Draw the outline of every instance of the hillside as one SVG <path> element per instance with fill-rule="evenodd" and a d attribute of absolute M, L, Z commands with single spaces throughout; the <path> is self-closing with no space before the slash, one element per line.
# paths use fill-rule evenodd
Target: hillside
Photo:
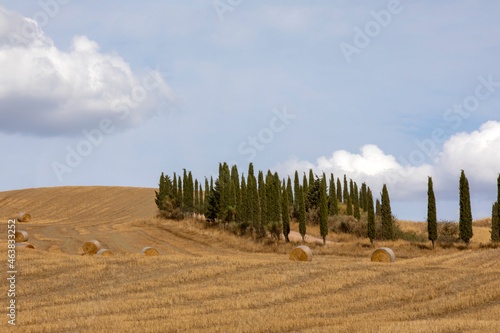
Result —
<path fill-rule="evenodd" d="M 267 332 L 271 331 L 330 332 L 334 331 L 353 332 L 491 332 L 500 331 L 500 291 L 497 287 L 500 282 L 500 249 L 461 251 L 454 249 L 431 251 L 400 242 L 381 244 L 396 248 L 397 262 L 390 264 L 370 263 L 369 254 L 373 251 L 362 241 L 343 241 L 341 236 L 329 235 L 331 242 L 324 247 L 311 244 L 315 256 L 312 262 L 291 262 L 286 254 L 293 245 L 279 246 L 260 244 L 216 230 L 200 228 L 200 224 L 193 221 L 173 222 L 155 218 L 154 189 L 115 187 L 60 187 L 0 192 L 0 217 L 5 220 L 22 211 L 29 211 L 34 219 L 28 223 L 18 223 L 17 227 L 28 231 L 36 250 L 18 249 L 16 263 L 18 272 L 17 293 L 18 310 L 17 325 L 29 332 L 137 331 L 146 332 L 235 332 Z M 117 256 L 111 258 L 82 256 L 82 244 L 89 239 L 98 239 L 104 246 L 113 250 Z M 161 252 L 161 257 L 140 257 L 140 250 L 146 246 L 154 246 Z M 6 242 L 4 236 L 1 243 L 5 250 Z"/>

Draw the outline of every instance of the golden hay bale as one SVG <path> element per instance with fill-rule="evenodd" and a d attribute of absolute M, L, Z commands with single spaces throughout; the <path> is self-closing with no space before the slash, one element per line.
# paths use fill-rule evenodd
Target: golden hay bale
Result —
<path fill-rule="evenodd" d="M 19 222 L 29 222 L 31 219 L 31 215 L 29 213 L 23 212 L 21 213 L 17 216 L 18 223 Z"/>
<path fill-rule="evenodd" d="M 101 249 L 95 254 L 98 256 L 114 256 L 114 254 L 111 250 L 107 249 Z"/>
<path fill-rule="evenodd" d="M 15 241 L 18 242 L 24 242 L 28 241 L 29 237 L 28 233 L 26 231 L 20 230 L 15 233 Z"/>
<path fill-rule="evenodd" d="M 376 249 L 373 253 L 371 257 L 371 261 L 376 262 L 394 262 L 395 260 L 395 255 L 392 249 L 386 247 L 382 247 L 377 249 Z"/>
<path fill-rule="evenodd" d="M 27 248 L 34 249 L 34 246 L 28 243 L 17 243 L 16 241 L 15 246 L 18 247 Z"/>
<path fill-rule="evenodd" d="M 84 253 L 90 255 L 96 254 L 101 248 L 101 247 L 100 243 L 96 240 L 91 240 L 87 242 L 86 242 L 83 247 Z"/>
<path fill-rule="evenodd" d="M 142 251 L 141 253 L 146 256 L 159 256 L 159 251 L 152 247 L 145 247 Z"/>
<path fill-rule="evenodd" d="M 299 261 L 311 261 L 312 259 L 312 252 L 309 247 L 302 245 L 301 246 L 295 247 L 290 253 L 289 258 L 290 260 Z"/>

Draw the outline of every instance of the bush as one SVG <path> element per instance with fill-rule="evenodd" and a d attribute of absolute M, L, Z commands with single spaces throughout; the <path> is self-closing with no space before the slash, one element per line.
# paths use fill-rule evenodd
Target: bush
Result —
<path fill-rule="evenodd" d="M 320 221 L 319 208 L 310 208 L 306 213 L 306 222 L 312 225 L 318 225 Z"/>
<path fill-rule="evenodd" d="M 172 200 L 165 200 L 163 205 L 164 209 L 160 211 L 159 216 L 159 217 L 167 219 L 177 220 L 178 221 L 184 219 L 184 215 L 180 209 L 180 208 L 176 207 L 175 202 Z"/>
<path fill-rule="evenodd" d="M 274 222 L 270 222 L 267 226 L 267 230 L 270 232 L 272 239 L 277 240 L 279 240 L 279 238 L 282 232 L 282 223 Z"/>
<path fill-rule="evenodd" d="M 362 219 L 358 221 L 357 219 L 352 216 L 348 215 L 335 215 L 329 217 L 328 221 L 329 229 L 330 230 L 336 233 L 341 233 L 352 234 L 358 237 L 368 237 L 367 224 L 366 218 Z"/>
<path fill-rule="evenodd" d="M 459 227 L 458 223 L 451 221 L 442 221 L 438 222 L 438 239 L 436 239 L 440 242 L 446 243 L 450 243 L 457 242 L 459 239 Z"/>

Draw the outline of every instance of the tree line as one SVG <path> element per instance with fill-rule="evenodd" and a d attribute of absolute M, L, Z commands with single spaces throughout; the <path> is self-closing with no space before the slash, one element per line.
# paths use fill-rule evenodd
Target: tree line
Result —
<path fill-rule="evenodd" d="M 219 225 L 241 235 L 248 234 L 257 239 L 269 236 L 277 240 L 282 233 L 286 241 L 289 242 L 290 221 L 298 221 L 299 231 L 304 241 L 308 225 L 319 225 L 322 238 L 325 244 L 332 216 L 350 216 L 364 225 L 367 236 L 373 246 L 374 239 L 393 240 L 397 237 L 387 187 L 384 183 L 379 199 L 375 200 L 371 189 L 366 183 L 359 184 L 343 175 L 343 182 L 332 174 L 327 177 L 324 172 L 318 177 L 312 169 L 300 176 L 296 170 L 292 181 L 290 177 L 280 178 L 277 172 L 255 171 L 252 163 L 249 164 L 247 175 L 239 173 L 236 164 L 231 167 L 226 163 L 220 163 L 218 178 L 204 179 L 204 187 L 197 179 L 193 179 L 191 171 L 183 170 L 182 177 L 174 172 L 172 178 L 168 175 L 161 174 L 155 201 L 163 217 L 176 220 L 195 215 L 203 216 L 210 225 Z M 469 246 L 473 233 L 468 179 L 462 169 L 459 185 L 460 201 L 459 237 Z M 433 249 L 438 236 L 436 206 L 432 177 L 428 177 L 428 209 L 427 216 L 428 238 L 432 243 Z M 492 225 L 491 238 L 492 242 L 500 242 L 500 175 L 497 182 L 498 198 L 492 207 Z"/>

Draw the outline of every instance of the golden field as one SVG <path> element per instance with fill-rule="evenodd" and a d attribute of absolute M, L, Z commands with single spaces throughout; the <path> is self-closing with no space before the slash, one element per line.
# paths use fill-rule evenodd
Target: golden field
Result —
<path fill-rule="evenodd" d="M 483 249 L 478 245 L 489 241 L 488 222 L 475 224 L 472 251 L 462 250 L 463 246 L 429 249 L 427 244 L 415 244 L 402 241 L 376 242 L 375 246 L 390 246 L 396 254 L 396 262 L 389 264 L 371 263 L 369 241 L 348 235 L 329 234 L 327 246 L 309 243 L 314 255 L 312 262 L 293 262 L 288 259 L 288 252 L 301 242 L 291 244 L 254 241 L 246 237 L 238 237 L 220 230 L 203 228 L 203 223 L 195 220 L 175 222 L 155 218 L 154 189 L 117 187 L 59 187 L 0 192 L 0 215 L 3 221 L 1 245 L 6 258 L 7 220 L 25 210 L 33 216 L 31 222 L 17 224 L 17 230 L 26 230 L 35 249 L 17 249 L 17 329 L 27 332 L 353 332 L 500 332 L 500 249 Z M 84 256 L 82 246 L 89 239 L 96 239 L 115 253 L 115 257 Z M 401 229 L 426 233 L 425 223 L 399 221 Z M 140 252 L 145 246 L 152 246 L 160 251 L 160 257 L 141 257 Z M 319 235 L 319 228 L 307 228 L 311 240 Z M 5 305 L 8 286 L 5 279 L 2 285 Z M 7 325 L 8 316 L 3 315 L 2 331 Z M 291 230 L 298 230 L 294 223 Z"/>

